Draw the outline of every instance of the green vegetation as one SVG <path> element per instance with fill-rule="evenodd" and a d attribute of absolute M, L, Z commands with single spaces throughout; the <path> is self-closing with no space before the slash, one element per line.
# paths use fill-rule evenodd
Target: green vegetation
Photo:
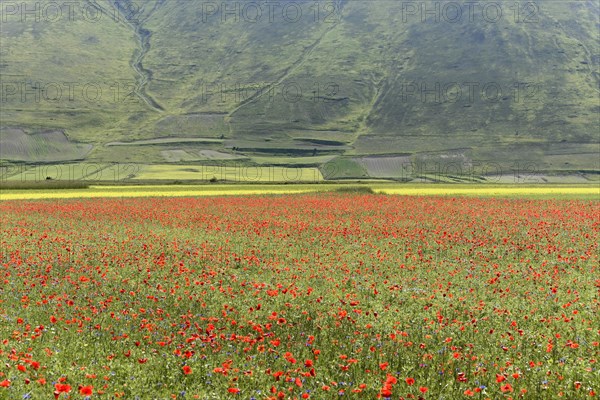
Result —
<path fill-rule="evenodd" d="M 365 178 L 369 176 L 365 168 L 355 161 L 353 159 L 340 157 L 324 164 L 320 169 L 324 177 L 331 180 L 349 178 Z"/>
<path fill-rule="evenodd" d="M 355 194 L 373 194 L 377 193 L 370 187 L 368 186 L 343 186 L 335 189 L 334 191 L 338 193 Z"/>
<path fill-rule="evenodd" d="M 3 193 L 7 193 L 7 191 L 36 190 L 38 193 L 46 191 L 51 191 L 53 192 L 60 189 L 85 189 L 89 188 L 89 183 L 78 181 L 62 181 L 44 180 L 46 181 L 32 182 L 27 182 L 13 181 L 0 183 L 0 189 Z"/>
<path fill-rule="evenodd" d="M 207 12 L 206 3 L 151 0 L 120 0 L 121 10 L 108 0 L 95 2 L 103 11 L 93 23 L 78 4 L 72 16 L 64 10 L 59 20 L 50 22 L 40 10 L 39 23 L 33 17 L 23 18 L 19 8 L 35 9 L 37 1 L 14 2 L 18 10 L 4 14 L 1 29 L 2 106 L 0 113 L 0 160 L 7 162 L 77 162 L 159 164 L 235 158 L 248 161 L 245 165 L 320 166 L 326 179 L 374 177 L 400 179 L 397 164 L 366 159 L 369 155 L 408 155 L 410 162 L 448 163 L 458 160 L 465 163 L 530 163 L 538 174 L 559 173 L 566 175 L 599 170 L 598 101 L 599 64 L 597 36 L 598 5 L 593 2 L 566 2 L 496 3 L 502 14 L 496 20 L 476 5 L 471 16 L 464 8 L 459 21 L 447 22 L 454 15 L 443 2 L 417 2 L 417 10 L 406 10 L 406 1 L 296 1 L 302 15 L 293 23 L 280 6 L 270 18 L 266 9 L 258 21 L 250 23 L 240 1 L 215 2 L 217 9 Z M 437 15 L 421 15 L 420 6 L 431 11 L 441 6 Z M 224 18 L 222 7 L 238 12 Z M 14 132 L 28 132 L 16 140 Z"/>

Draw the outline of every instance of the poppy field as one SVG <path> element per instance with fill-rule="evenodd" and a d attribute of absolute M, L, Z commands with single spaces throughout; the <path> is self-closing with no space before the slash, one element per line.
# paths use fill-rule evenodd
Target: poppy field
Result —
<path fill-rule="evenodd" d="M 404 196 L 373 194 L 307 193 L 291 195 L 24 200 L 0 202 L 0 399 L 436 399 L 564 399 L 596 398 L 600 390 L 600 202 L 594 200 Z"/>

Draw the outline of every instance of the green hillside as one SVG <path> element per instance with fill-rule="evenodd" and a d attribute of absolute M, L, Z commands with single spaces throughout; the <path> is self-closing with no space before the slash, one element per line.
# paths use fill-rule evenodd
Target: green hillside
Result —
<path fill-rule="evenodd" d="M 531 174 L 596 174 L 600 169 L 600 81 L 599 4 L 595 1 L 480 2 L 440 2 L 280 0 L 276 2 L 163 0 L 82 1 L 66 4 L 31 1 L 2 3 L 0 37 L 1 110 L 0 115 L 0 156 L 4 164 L 70 162 L 156 164 L 319 167 L 325 179 L 352 178 L 408 179 L 438 173 L 442 175 L 494 175 L 500 164 L 502 171 L 525 169 Z"/>

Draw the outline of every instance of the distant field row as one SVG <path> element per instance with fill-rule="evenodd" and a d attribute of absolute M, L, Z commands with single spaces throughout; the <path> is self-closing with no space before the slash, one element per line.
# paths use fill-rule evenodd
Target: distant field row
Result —
<path fill-rule="evenodd" d="M 457 164 L 452 168 L 441 168 L 436 163 L 416 164 L 406 161 L 402 163 L 402 157 L 387 157 L 388 161 L 393 161 L 395 172 L 378 173 L 373 169 L 385 158 L 377 157 L 365 157 L 356 160 L 344 158 L 331 161 L 331 156 L 296 157 L 297 165 L 289 164 L 289 159 L 264 157 L 253 161 L 260 163 L 282 161 L 281 165 L 253 165 L 233 159 L 212 161 L 221 165 L 181 164 L 100 163 L 85 162 L 64 164 L 14 165 L 0 166 L 0 183 L 17 184 L 37 183 L 47 181 L 59 181 L 89 183 L 118 183 L 159 181 L 164 183 L 213 181 L 243 183 L 310 183 L 350 179 L 410 181 L 421 183 L 433 182 L 446 183 L 528 184 L 599 184 L 600 174 L 592 172 L 564 172 L 560 174 L 543 173 L 531 168 L 528 164 L 518 165 L 497 166 L 490 170 L 467 167 L 463 169 Z M 308 166 L 317 159 L 323 164 L 319 167 Z M 218 154 L 206 152 L 205 156 L 222 157 Z"/>
<path fill-rule="evenodd" d="M 0 181 L 13 182 L 29 182 L 33 183 L 48 180 L 94 182 L 98 181 L 111 182 L 119 182 L 127 180 L 164 180 L 168 181 L 185 180 L 213 180 L 239 182 L 318 182 L 324 179 L 318 168 L 301 168 L 274 166 L 257 166 L 227 165 L 218 166 L 161 164 L 153 165 L 133 164 L 76 163 L 72 164 L 62 164 L 30 166 L 19 166 L 3 167 L 0 171 Z"/>
<path fill-rule="evenodd" d="M 270 195 L 333 191 L 354 189 L 358 191 L 370 189 L 376 193 L 392 195 L 423 196 L 465 196 L 488 197 L 523 197 L 557 199 L 564 198 L 595 200 L 600 200 L 600 187 L 588 185 L 485 185 L 428 184 L 364 183 L 359 186 L 351 184 L 292 184 L 288 185 L 248 184 L 181 185 L 97 186 L 91 186 L 86 189 L 54 190 L 44 189 L 22 190 L 1 190 L 0 195 L 0 200 L 41 199 L 119 197 L 185 197 L 208 196 L 250 195 Z"/>

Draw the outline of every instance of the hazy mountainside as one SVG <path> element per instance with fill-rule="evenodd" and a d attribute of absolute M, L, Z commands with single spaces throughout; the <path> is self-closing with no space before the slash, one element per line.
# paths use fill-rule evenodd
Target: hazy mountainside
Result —
<path fill-rule="evenodd" d="M 207 162 L 206 151 L 257 164 L 295 164 L 294 157 L 302 157 L 302 165 L 336 165 L 337 176 L 395 177 L 402 162 L 532 162 L 539 170 L 570 171 L 599 169 L 600 85 L 599 3 L 595 1 L 481 2 L 320 1 L 281 0 L 277 2 L 149 0 L 111 2 L 99 0 L 58 7 L 49 2 L 2 3 L 0 61 L 2 85 L 1 124 L 3 131 L 0 158 L 10 161 L 47 161 L 54 149 L 40 158 L 26 146 L 46 141 L 16 139 L 15 129 L 28 136 L 61 130 L 68 138 L 73 160 L 132 162 Z M 128 146 L 111 146 L 110 142 L 133 142 Z M 156 138 L 172 138 L 168 141 L 136 142 Z M 196 143 L 188 138 L 212 138 Z M 63 153 L 55 161 L 65 161 Z"/>

